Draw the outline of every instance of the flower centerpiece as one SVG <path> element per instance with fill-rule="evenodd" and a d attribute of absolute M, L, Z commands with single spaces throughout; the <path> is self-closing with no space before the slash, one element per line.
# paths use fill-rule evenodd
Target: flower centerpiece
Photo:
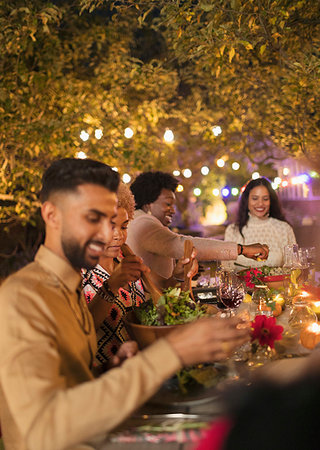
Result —
<path fill-rule="evenodd" d="M 262 285 L 263 283 L 262 279 L 264 275 L 263 275 L 262 271 L 257 268 L 251 268 L 245 272 L 244 277 L 244 278 L 247 288 L 252 289 L 254 289 L 256 285 Z"/>
<path fill-rule="evenodd" d="M 258 365 L 262 365 L 266 360 L 271 358 L 275 352 L 274 347 L 275 341 L 282 339 L 283 328 L 281 325 L 277 325 L 275 317 L 268 317 L 264 315 L 257 315 L 251 324 L 251 360 L 249 361 L 249 365 L 254 366 Z"/>
<path fill-rule="evenodd" d="M 253 291 L 253 295 L 252 300 L 259 299 L 256 303 L 262 303 L 257 305 L 260 311 L 268 311 L 275 316 L 281 315 L 282 309 L 284 305 L 284 299 L 282 302 L 280 296 L 281 291 L 272 287 L 270 288 L 266 285 L 264 281 L 264 277 L 269 273 L 272 268 L 263 265 L 261 269 L 255 268 L 251 268 L 247 270 L 242 272 L 242 276 L 244 279 L 247 289 Z"/>

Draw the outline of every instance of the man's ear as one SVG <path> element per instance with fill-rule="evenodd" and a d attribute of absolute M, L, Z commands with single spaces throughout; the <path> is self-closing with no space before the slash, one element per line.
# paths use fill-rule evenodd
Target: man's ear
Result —
<path fill-rule="evenodd" d="M 146 204 L 142 206 L 142 210 L 147 213 L 150 211 L 150 204 Z"/>
<path fill-rule="evenodd" d="M 55 204 L 49 201 L 47 201 L 42 204 L 41 210 L 41 214 L 44 221 L 46 225 L 52 228 L 58 228 L 60 225 L 60 211 Z"/>

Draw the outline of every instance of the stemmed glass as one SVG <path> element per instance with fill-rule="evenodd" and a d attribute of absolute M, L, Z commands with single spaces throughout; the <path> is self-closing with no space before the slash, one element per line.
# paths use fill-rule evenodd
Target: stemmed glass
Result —
<path fill-rule="evenodd" d="M 243 285 L 241 281 L 234 272 L 230 271 L 223 270 L 219 270 L 216 274 L 216 279 L 218 291 L 219 298 L 222 303 L 226 306 L 228 315 L 231 316 L 235 315 L 235 309 L 239 307 L 244 298 L 245 294 L 245 290 Z"/>

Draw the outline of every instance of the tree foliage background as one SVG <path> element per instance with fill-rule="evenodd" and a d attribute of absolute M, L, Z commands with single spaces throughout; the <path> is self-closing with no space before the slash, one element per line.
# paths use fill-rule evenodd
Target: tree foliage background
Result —
<path fill-rule="evenodd" d="M 268 164 L 280 148 L 297 157 L 307 157 L 312 165 L 320 168 L 318 144 L 320 129 L 320 4 L 318 0 L 77 0 L 70 1 L 13 0 L 9 2 L 2 0 L 0 4 L 0 119 L 0 177 L 1 223 L 9 230 L 18 223 L 36 225 L 37 195 L 43 170 L 53 159 L 75 155 L 75 151 L 84 150 L 89 157 L 96 158 L 132 174 L 140 170 L 192 167 L 196 181 L 203 163 L 212 168 L 216 158 L 226 154 L 230 158 L 246 158 L 248 163 Z M 163 143 L 163 132 L 167 126 L 175 130 L 175 143 L 170 145 Z M 82 129 L 88 130 L 91 137 L 85 144 L 78 138 Z M 128 125 L 134 130 L 134 137 L 128 141 L 122 133 Z M 218 138 L 211 133 L 212 125 L 220 125 L 224 131 Z M 103 129 L 103 137 L 99 141 L 92 136 L 96 127 Z"/>

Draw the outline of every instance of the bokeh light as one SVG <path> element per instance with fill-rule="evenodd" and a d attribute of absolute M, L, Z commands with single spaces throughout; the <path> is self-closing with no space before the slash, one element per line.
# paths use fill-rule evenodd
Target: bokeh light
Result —
<path fill-rule="evenodd" d="M 226 187 L 222 189 L 221 192 L 223 197 L 225 198 L 229 196 L 230 194 L 230 189 Z"/>
<path fill-rule="evenodd" d="M 95 138 L 99 140 L 100 139 L 101 139 L 103 135 L 103 131 L 100 129 L 96 129 L 95 132 Z"/>
<path fill-rule="evenodd" d="M 236 171 L 239 170 L 240 166 L 241 165 L 237 162 L 233 162 L 232 165 L 232 169 Z"/>
<path fill-rule="evenodd" d="M 215 188 L 212 190 L 212 194 L 216 197 L 219 196 L 220 192 L 219 189 Z"/>
<path fill-rule="evenodd" d="M 180 184 L 178 185 L 176 190 L 178 191 L 176 192 L 183 192 L 184 188 L 183 185 Z"/>
<path fill-rule="evenodd" d="M 201 169 L 201 174 L 205 176 L 208 175 L 210 170 L 209 169 L 207 166 L 203 166 Z"/>
<path fill-rule="evenodd" d="M 234 188 L 231 189 L 231 193 L 233 196 L 237 196 L 239 193 L 239 189 L 234 187 Z"/>
<path fill-rule="evenodd" d="M 84 130 L 83 129 L 80 133 L 80 137 L 84 142 L 88 140 L 89 138 L 89 133 L 88 133 Z"/>
<path fill-rule="evenodd" d="M 290 169 L 286 167 L 284 168 L 283 169 L 283 175 L 287 176 L 290 172 Z"/>
<path fill-rule="evenodd" d="M 225 161 L 221 158 L 217 160 L 217 163 L 216 161 L 217 166 L 221 168 L 225 166 Z"/>
<path fill-rule="evenodd" d="M 75 157 L 78 159 L 86 159 L 87 157 L 86 153 L 83 151 L 78 151 L 80 152 L 76 152 Z"/>
<path fill-rule="evenodd" d="M 199 196 L 201 195 L 201 191 L 202 192 L 200 188 L 195 188 L 193 191 L 194 195 L 198 197 Z"/>
<path fill-rule="evenodd" d="M 192 171 L 189 169 L 184 169 L 182 172 L 184 177 L 186 178 L 190 178 L 192 175 Z"/>
<path fill-rule="evenodd" d="M 128 183 L 131 181 L 131 177 L 128 173 L 124 173 L 126 174 L 123 174 L 122 179 L 123 182 L 127 184 Z"/>
<path fill-rule="evenodd" d="M 216 126 L 212 127 L 212 133 L 215 134 L 213 135 L 217 137 L 218 136 L 222 133 L 222 130 L 220 126 Z"/>
<path fill-rule="evenodd" d="M 164 137 L 165 142 L 170 143 L 174 141 L 174 134 L 172 130 L 171 129 L 167 129 L 165 132 L 163 137 Z"/>
<path fill-rule="evenodd" d="M 129 127 L 125 128 L 124 132 L 124 136 L 129 139 L 131 139 L 132 138 L 134 134 L 133 130 Z"/>

